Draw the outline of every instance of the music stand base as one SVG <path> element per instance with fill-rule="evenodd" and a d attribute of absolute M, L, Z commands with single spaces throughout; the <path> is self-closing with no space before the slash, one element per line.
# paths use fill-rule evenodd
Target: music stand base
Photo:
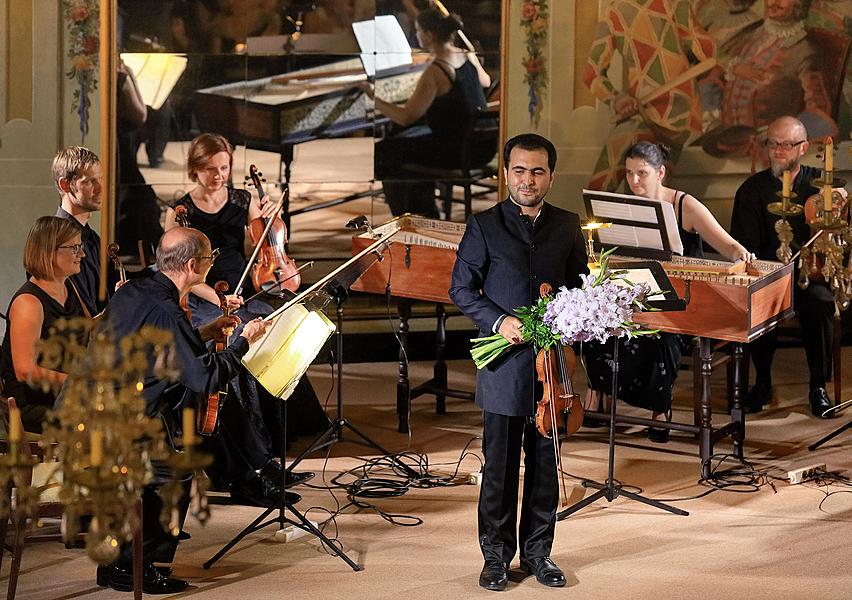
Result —
<path fill-rule="evenodd" d="M 323 544 L 350 566 L 356 572 L 363 569 L 353 561 L 302 514 L 288 503 L 285 508 L 297 518 L 298 522 L 284 516 L 284 509 L 274 508 L 268 508 L 257 518 L 223 547 L 210 559 L 203 564 L 203 569 L 210 569 L 216 562 L 245 537 L 270 525 L 278 525 L 280 529 L 286 524 L 291 524 L 322 540 Z M 278 509 L 279 515 L 264 522 L 266 518 Z"/>
<path fill-rule="evenodd" d="M 610 480 L 605 483 L 601 483 L 589 480 L 584 480 L 581 484 L 585 487 L 589 487 L 597 489 L 598 491 L 569 507 L 556 513 L 557 520 L 562 520 L 601 498 L 605 498 L 609 503 L 621 496 L 677 515 L 688 516 L 688 512 L 670 505 L 625 490 L 619 485 Z"/>

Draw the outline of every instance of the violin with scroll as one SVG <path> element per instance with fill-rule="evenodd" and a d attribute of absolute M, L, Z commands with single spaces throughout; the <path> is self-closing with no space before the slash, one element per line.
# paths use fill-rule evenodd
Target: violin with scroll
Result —
<path fill-rule="evenodd" d="M 197 414 L 197 433 L 204 436 L 211 436 L 217 434 L 219 423 L 219 415 L 228 391 L 218 391 L 210 394 L 202 401 Z M 230 310 L 227 300 L 226 293 L 229 288 L 228 283 L 224 281 L 219 281 L 213 286 L 220 303 L 220 307 L 225 317 L 230 317 Z M 215 342 L 214 351 L 219 352 L 224 351 L 228 345 L 230 336 L 233 332 L 233 327 L 223 329 L 224 340 Z"/>
<path fill-rule="evenodd" d="M 112 262 L 115 269 L 119 275 L 119 283 L 123 284 L 127 282 L 126 271 L 124 266 L 118 255 L 120 248 L 118 244 L 112 241 L 108 246 L 108 255 Z"/>
<path fill-rule="evenodd" d="M 287 256 L 285 248 L 287 241 L 287 228 L 280 216 L 277 214 L 270 218 L 259 217 L 251 221 L 248 226 L 249 237 L 255 248 L 253 265 L 252 280 L 257 291 L 273 289 L 277 291 L 285 289 L 295 293 L 301 284 L 301 277 L 295 261 Z M 249 170 L 249 178 L 261 198 L 265 197 L 261 176 L 255 164 L 251 164 Z M 284 192 L 289 195 L 289 187 Z M 240 294 L 239 288 L 235 293 Z"/>
<path fill-rule="evenodd" d="M 559 451 L 559 438 L 558 423 L 567 411 L 566 436 L 576 433 L 582 425 L 584 411 L 580 396 L 574 392 L 571 380 L 576 364 L 576 355 L 570 347 L 557 343 L 554 347 L 540 349 L 535 360 L 537 377 L 543 386 L 543 394 L 538 403 L 535 417 L 537 430 L 544 437 L 552 439 L 558 473 L 562 489 L 562 505 L 567 506 L 568 499 L 564 474 L 561 463 L 561 455 Z M 549 283 L 545 283 L 540 286 L 540 297 L 550 296 L 552 289 Z"/>

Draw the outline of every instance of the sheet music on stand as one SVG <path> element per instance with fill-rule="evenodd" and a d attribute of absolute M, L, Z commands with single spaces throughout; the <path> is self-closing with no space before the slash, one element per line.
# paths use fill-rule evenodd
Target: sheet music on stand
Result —
<path fill-rule="evenodd" d="M 672 254 L 683 254 L 683 245 L 678 232 L 677 221 L 672 204 L 664 201 L 629 195 L 584 189 L 583 194 L 587 215 L 595 220 L 612 223 L 611 227 L 597 230 L 598 240 L 603 247 L 617 246 L 626 253 L 658 260 L 669 260 Z"/>
<path fill-rule="evenodd" d="M 361 51 L 361 57 L 365 71 L 368 77 L 374 77 L 376 73 L 398 67 L 412 64 L 411 48 L 399 23 L 394 15 L 380 15 L 373 20 L 359 21 L 351 25 Z"/>
<path fill-rule="evenodd" d="M 121 59 L 134 74 L 144 103 L 155 110 L 160 109 L 186 68 L 187 59 L 184 55 L 164 53 L 120 53 Z"/>

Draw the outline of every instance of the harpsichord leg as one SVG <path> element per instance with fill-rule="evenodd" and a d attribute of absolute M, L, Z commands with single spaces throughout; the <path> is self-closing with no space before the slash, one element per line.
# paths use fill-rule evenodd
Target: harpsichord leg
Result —
<path fill-rule="evenodd" d="M 407 360 L 408 344 L 408 334 L 409 328 L 408 321 L 411 315 L 411 302 L 400 297 L 397 302 L 399 321 L 399 327 L 398 331 L 400 347 L 399 354 L 399 377 L 397 387 L 397 410 L 399 422 L 398 429 L 399 433 L 408 433 L 409 429 L 408 418 L 410 406 L 410 386 L 408 376 L 408 364 Z"/>
<path fill-rule="evenodd" d="M 700 336 L 699 341 L 700 371 L 701 375 L 700 398 L 700 420 L 699 441 L 702 477 L 710 477 L 710 468 L 709 459 L 713 454 L 713 440 L 711 396 L 711 384 L 713 349 L 712 339 Z"/>
<path fill-rule="evenodd" d="M 745 356 L 742 343 L 735 343 L 733 346 L 733 357 L 731 365 L 732 393 L 733 404 L 731 411 L 731 422 L 735 424 L 732 434 L 733 446 L 733 455 L 740 459 L 743 459 L 743 445 L 745 438 L 745 412 L 742 406 L 742 401 L 744 393 L 744 372 Z"/>
<path fill-rule="evenodd" d="M 444 359 L 445 355 L 446 341 L 446 323 L 447 317 L 443 303 L 436 304 L 436 317 L 437 321 L 436 332 L 435 362 L 433 369 L 433 381 L 436 392 L 436 414 L 446 414 L 445 397 L 443 391 L 447 389 L 447 367 Z"/>

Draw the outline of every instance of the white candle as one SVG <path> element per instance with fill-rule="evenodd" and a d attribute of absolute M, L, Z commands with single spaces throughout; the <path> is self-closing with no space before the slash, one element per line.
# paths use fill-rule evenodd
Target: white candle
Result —
<path fill-rule="evenodd" d="M 826 142 L 825 151 L 825 171 L 829 172 L 833 172 L 833 140 L 830 136 Z"/>
<path fill-rule="evenodd" d="M 785 199 L 790 197 L 791 183 L 791 174 L 789 170 L 784 170 L 782 177 L 782 195 Z"/>
<path fill-rule="evenodd" d="M 193 408 L 189 407 L 185 407 L 182 414 L 183 418 L 182 421 L 183 425 L 182 440 L 184 448 L 188 448 L 195 444 L 195 412 Z"/>

